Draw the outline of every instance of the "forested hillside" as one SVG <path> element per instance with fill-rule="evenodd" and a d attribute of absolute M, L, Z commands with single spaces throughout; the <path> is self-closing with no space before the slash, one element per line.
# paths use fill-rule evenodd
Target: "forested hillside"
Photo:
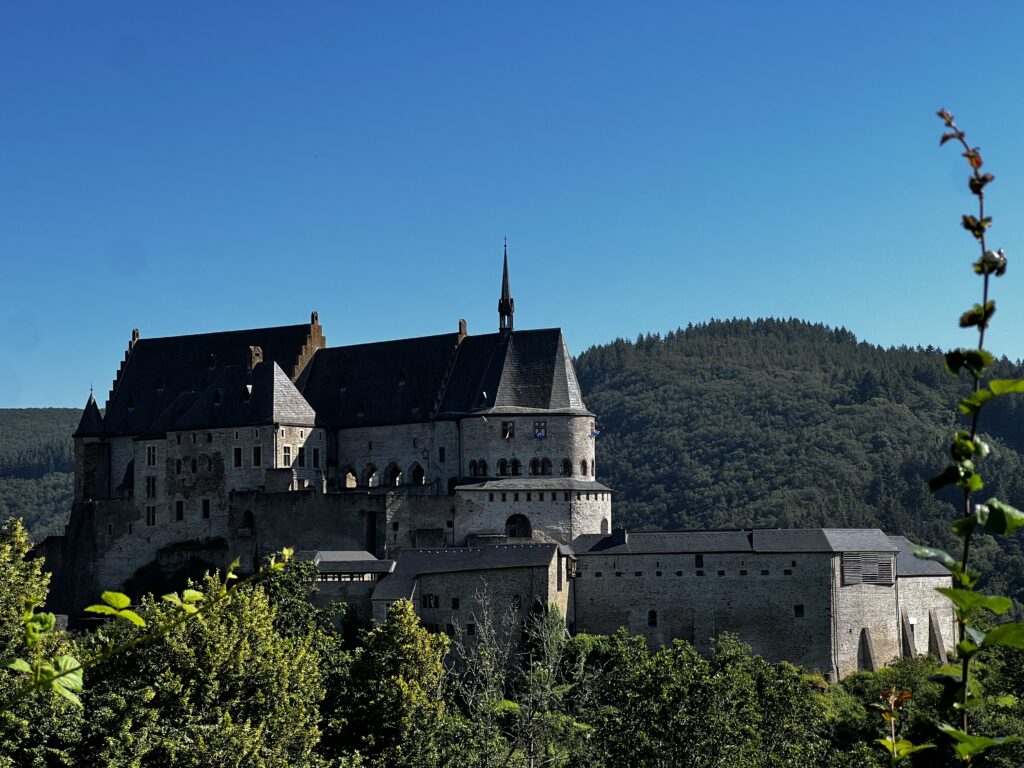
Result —
<path fill-rule="evenodd" d="M 925 480 L 943 469 L 957 401 L 966 393 L 967 381 L 949 376 L 936 349 L 884 349 L 858 341 L 850 332 L 793 320 L 732 320 L 687 327 L 661 337 L 651 336 L 590 348 L 577 359 L 577 372 L 589 408 L 599 416 L 598 476 L 616 490 L 613 509 L 616 523 L 634 529 L 754 526 L 877 526 L 936 544 L 948 543 L 948 525 L 956 514 L 951 504 L 930 495 Z M 1024 401 L 1005 398 L 992 404 L 983 421 L 995 449 L 981 471 L 989 483 L 986 492 L 1024 504 Z M 992 561 L 1000 553 L 993 539 L 979 542 L 976 564 L 1020 600 L 1024 569 L 1019 538 L 1002 542 L 1008 560 Z M 1022 368 L 1003 360 L 994 376 L 1024 376 Z"/>
<path fill-rule="evenodd" d="M 0 409 L 0 521 L 9 517 L 21 517 L 34 539 L 39 540 L 50 534 L 61 532 L 69 514 L 72 495 L 72 479 L 73 463 L 71 435 L 77 425 L 81 412 L 75 409 L 48 408 L 44 409 Z"/>

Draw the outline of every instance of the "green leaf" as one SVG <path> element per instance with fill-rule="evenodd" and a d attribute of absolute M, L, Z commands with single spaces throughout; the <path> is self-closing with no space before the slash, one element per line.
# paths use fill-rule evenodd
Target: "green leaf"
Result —
<path fill-rule="evenodd" d="M 965 369 L 976 378 L 980 378 L 984 373 L 985 369 L 994 362 L 993 356 L 985 350 L 962 348 L 947 353 L 944 357 L 946 368 L 952 375 L 957 376 L 961 369 Z"/>
<path fill-rule="evenodd" d="M 180 606 L 182 605 L 182 601 L 176 593 L 170 593 L 162 596 L 162 600 L 175 605 Z"/>
<path fill-rule="evenodd" d="M 978 522 L 974 515 L 960 517 L 952 524 L 951 528 L 955 535 L 962 539 L 973 532 Z"/>
<path fill-rule="evenodd" d="M 88 606 L 83 610 L 91 613 L 117 615 L 117 610 L 108 605 L 97 604 Z"/>
<path fill-rule="evenodd" d="M 121 610 L 130 606 L 131 602 L 129 597 L 121 593 L 109 591 L 102 592 L 101 598 L 103 601 L 117 610 Z"/>
<path fill-rule="evenodd" d="M 994 379 L 989 381 L 988 386 L 994 396 L 1001 396 L 1005 394 L 1018 393 L 1024 393 L 1024 379 Z"/>
<path fill-rule="evenodd" d="M 974 609 L 981 608 L 991 611 L 997 615 L 1002 615 L 1012 607 L 1012 600 L 1003 596 L 988 596 L 969 590 L 950 588 L 938 588 L 937 591 L 950 599 L 964 615 Z"/>
<path fill-rule="evenodd" d="M 984 640 L 981 645 L 985 647 L 1000 646 L 1024 649 L 1024 623 L 1014 622 L 1000 625 L 986 633 Z"/>
<path fill-rule="evenodd" d="M 928 480 L 928 484 L 931 491 L 935 492 L 946 486 L 959 482 L 961 477 L 961 473 L 957 466 L 949 465 L 942 473 Z"/>
<path fill-rule="evenodd" d="M 989 532 L 998 535 L 1009 535 L 1024 524 L 1024 513 L 1009 505 L 993 498 L 984 504 L 977 505 L 975 513 L 979 522 Z"/>
<path fill-rule="evenodd" d="M 966 415 L 972 415 L 980 411 L 985 404 L 996 396 L 988 389 L 979 389 L 979 390 L 962 399 L 958 405 L 959 410 Z"/>
<path fill-rule="evenodd" d="M 193 589 L 186 589 L 182 594 L 182 599 L 187 602 L 191 603 L 200 602 L 204 599 L 203 593 Z"/>
<path fill-rule="evenodd" d="M 12 658 L 10 659 L 6 659 L 0 662 L 0 666 L 20 672 L 31 673 L 31 666 L 24 659 L 18 658 Z"/>
<path fill-rule="evenodd" d="M 914 556 L 920 559 L 931 560 L 938 562 L 945 566 L 947 569 L 952 570 L 956 568 L 958 564 L 954 558 L 943 550 L 927 547 L 914 547 L 913 552 Z"/>
<path fill-rule="evenodd" d="M 993 747 L 1020 741 L 1019 737 L 1014 736 L 994 738 L 968 734 L 948 724 L 943 723 L 938 726 L 939 730 L 956 741 L 954 747 L 957 754 L 963 760 L 980 754 Z"/>
<path fill-rule="evenodd" d="M 960 318 L 959 322 L 960 328 L 966 328 L 976 326 L 982 328 L 986 327 L 992 316 L 995 314 L 996 308 L 994 300 L 988 300 L 984 306 L 975 303 L 972 308 L 963 313 Z"/>
<path fill-rule="evenodd" d="M 136 626 L 143 628 L 146 626 L 145 620 L 132 610 L 125 609 L 116 612 L 117 617 L 125 619 L 129 621 Z"/>

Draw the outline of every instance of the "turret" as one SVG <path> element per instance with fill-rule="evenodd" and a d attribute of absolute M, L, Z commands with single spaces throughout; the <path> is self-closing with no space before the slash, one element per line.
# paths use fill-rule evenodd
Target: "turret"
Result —
<path fill-rule="evenodd" d="M 89 397 L 73 437 L 74 451 L 74 502 L 80 502 L 98 498 L 104 498 L 109 495 L 109 471 L 108 448 L 103 438 L 103 419 L 91 390 Z"/>

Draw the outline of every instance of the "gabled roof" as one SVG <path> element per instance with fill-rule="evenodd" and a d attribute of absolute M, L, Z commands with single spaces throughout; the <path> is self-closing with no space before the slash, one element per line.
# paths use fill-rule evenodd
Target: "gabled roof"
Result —
<path fill-rule="evenodd" d="M 276 362 L 259 363 L 251 372 L 246 366 L 231 366 L 223 369 L 214 381 L 201 392 L 182 394 L 154 423 L 149 432 L 157 435 L 168 431 L 224 428 L 270 424 L 281 424 L 297 426 L 315 426 L 315 413 Z"/>
<path fill-rule="evenodd" d="M 896 573 L 898 577 L 951 577 L 950 572 L 938 562 L 916 558 L 913 554 L 915 545 L 903 536 L 891 535 L 887 537 L 897 549 L 896 566 Z"/>
<path fill-rule="evenodd" d="M 627 534 L 623 543 L 622 532 L 610 534 L 587 534 L 573 539 L 572 546 L 577 555 L 595 554 L 694 553 L 729 552 L 780 553 L 814 552 L 837 553 L 848 551 L 871 552 L 896 552 L 896 547 L 884 533 L 877 529 L 756 529 L 750 530 L 696 531 L 674 531 Z"/>
<path fill-rule="evenodd" d="M 322 349 L 316 352 L 299 382 L 302 393 L 316 412 L 320 423 L 332 427 L 372 426 L 425 421 L 430 419 L 438 395 L 458 343 L 458 333 Z"/>
<path fill-rule="evenodd" d="M 92 392 L 90 394 L 73 438 L 88 437 L 100 437 L 103 432 L 103 420 Z"/>
<path fill-rule="evenodd" d="M 454 415 L 507 409 L 576 411 L 587 413 L 561 330 L 557 328 L 468 336 L 462 343 L 438 410 L 439 415 Z"/>
<path fill-rule="evenodd" d="M 152 431 L 153 423 L 184 393 L 205 391 L 230 366 L 247 366 L 251 347 L 260 347 L 264 362 L 276 362 L 286 371 L 294 371 L 307 340 L 314 334 L 314 325 L 309 323 L 290 326 L 136 340 L 131 347 L 108 400 L 104 422 L 104 435 L 137 435 Z"/>
<path fill-rule="evenodd" d="M 553 560 L 559 545 L 552 543 L 537 544 L 522 544 L 489 546 L 485 548 L 450 548 L 422 550 L 402 550 L 398 555 L 395 569 L 390 575 L 380 581 L 372 596 L 373 600 L 396 600 L 411 597 L 416 579 L 424 574 L 499 570 L 511 568 L 536 567 L 548 567 Z"/>

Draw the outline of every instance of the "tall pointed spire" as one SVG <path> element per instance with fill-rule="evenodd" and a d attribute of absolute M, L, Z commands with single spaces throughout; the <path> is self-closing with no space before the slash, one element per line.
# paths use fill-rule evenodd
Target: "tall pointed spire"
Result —
<path fill-rule="evenodd" d="M 501 296 L 498 303 L 499 319 L 499 330 L 503 332 L 511 332 L 513 327 L 514 301 L 511 296 L 509 278 L 507 246 L 507 236 L 504 242 L 504 258 Z"/>
<path fill-rule="evenodd" d="M 80 420 L 78 427 L 72 437 L 98 437 L 102 435 L 103 431 L 102 417 L 99 410 L 93 394 L 92 387 L 90 387 L 90 394 Z"/>

